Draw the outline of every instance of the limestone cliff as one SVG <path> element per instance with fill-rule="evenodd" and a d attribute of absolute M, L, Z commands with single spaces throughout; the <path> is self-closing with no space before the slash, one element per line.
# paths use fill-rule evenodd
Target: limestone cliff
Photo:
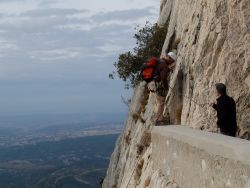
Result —
<path fill-rule="evenodd" d="M 169 117 L 170 124 L 180 124 L 203 130 L 216 131 L 216 122 L 215 113 L 207 104 L 211 102 L 214 98 L 213 93 L 213 87 L 215 83 L 220 82 L 226 83 L 230 95 L 237 101 L 238 123 L 239 128 L 238 135 L 243 138 L 250 139 L 250 46 L 250 0 L 162 0 L 160 16 L 158 22 L 161 25 L 169 22 L 169 29 L 162 52 L 162 56 L 170 49 L 173 41 L 179 40 L 177 66 L 171 77 L 170 85 L 172 89 L 170 89 L 166 98 L 166 102 L 164 114 Z M 130 111 L 125 127 L 124 131 L 117 142 L 103 186 L 105 188 L 141 188 L 145 187 L 156 188 L 177 187 L 175 181 L 170 179 L 162 174 L 158 169 L 154 169 L 151 158 L 152 144 L 150 144 L 150 130 L 153 125 L 152 119 L 156 106 L 154 93 L 149 94 L 143 83 L 135 89 L 131 104 Z"/>

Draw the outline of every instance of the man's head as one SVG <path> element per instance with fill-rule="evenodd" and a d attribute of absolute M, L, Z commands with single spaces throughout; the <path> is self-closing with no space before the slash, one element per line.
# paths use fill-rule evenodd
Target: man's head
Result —
<path fill-rule="evenodd" d="M 216 95 L 219 96 L 226 95 L 227 94 L 227 90 L 225 84 L 221 83 L 217 83 L 215 86 L 216 90 Z"/>
<path fill-rule="evenodd" d="M 167 63 L 167 64 L 171 64 L 176 62 L 177 58 L 177 56 L 175 52 L 169 52 L 166 57 L 164 57 L 161 59 Z"/>

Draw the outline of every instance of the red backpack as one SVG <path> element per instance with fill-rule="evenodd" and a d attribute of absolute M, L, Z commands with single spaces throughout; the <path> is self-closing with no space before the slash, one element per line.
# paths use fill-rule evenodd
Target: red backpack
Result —
<path fill-rule="evenodd" d="M 156 72 L 156 68 L 158 64 L 158 58 L 154 57 L 152 58 L 148 61 L 148 62 L 143 65 L 141 72 L 141 76 L 144 81 L 149 82 L 153 81 L 157 75 Z"/>

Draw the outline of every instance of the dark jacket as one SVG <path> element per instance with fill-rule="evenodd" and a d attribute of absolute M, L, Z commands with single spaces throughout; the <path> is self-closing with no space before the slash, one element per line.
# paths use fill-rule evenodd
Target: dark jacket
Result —
<path fill-rule="evenodd" d="M 230 97 L 226 95 L 223 95 L 217 99 L 217 104 L 214 104 L 213 107 L 217 112 L 217 115 L 218 119 L 217 124 L 221 131 L 221 133 L 230 136 L 234 136 L 236 135 L 237 127 L 236 108 L 236 104 L 233 98 Z"/>
<path fill-rule="evenodd" d="M 169 66 L 166 62 L 162 61 L 159 60 L 158 65 L 156 69 L 157 73 L 158 73 L 159 77 L 157 81 L 162 82 L 162 84 L 165 90 L 168 90 L 168 77 L 171 70 L 170 70 Z"/>

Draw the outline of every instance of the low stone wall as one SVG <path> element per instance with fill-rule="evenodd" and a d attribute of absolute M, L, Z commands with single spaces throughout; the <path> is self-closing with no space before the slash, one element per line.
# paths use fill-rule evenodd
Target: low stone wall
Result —
<path fill-rule="evenodd" d="M 181 188 L 250 188 L 250 141 L 240 139 L 212 133 L 192 129 L 182 126 L 167 126 L 163 127 L 155 127 L 152 133 L 152 137 L 153 149 L 152 153 L 153 165 L 154 170 L 161 170 L 164 175 L 169 178 L 169 180 L 176 183 Z"/>

